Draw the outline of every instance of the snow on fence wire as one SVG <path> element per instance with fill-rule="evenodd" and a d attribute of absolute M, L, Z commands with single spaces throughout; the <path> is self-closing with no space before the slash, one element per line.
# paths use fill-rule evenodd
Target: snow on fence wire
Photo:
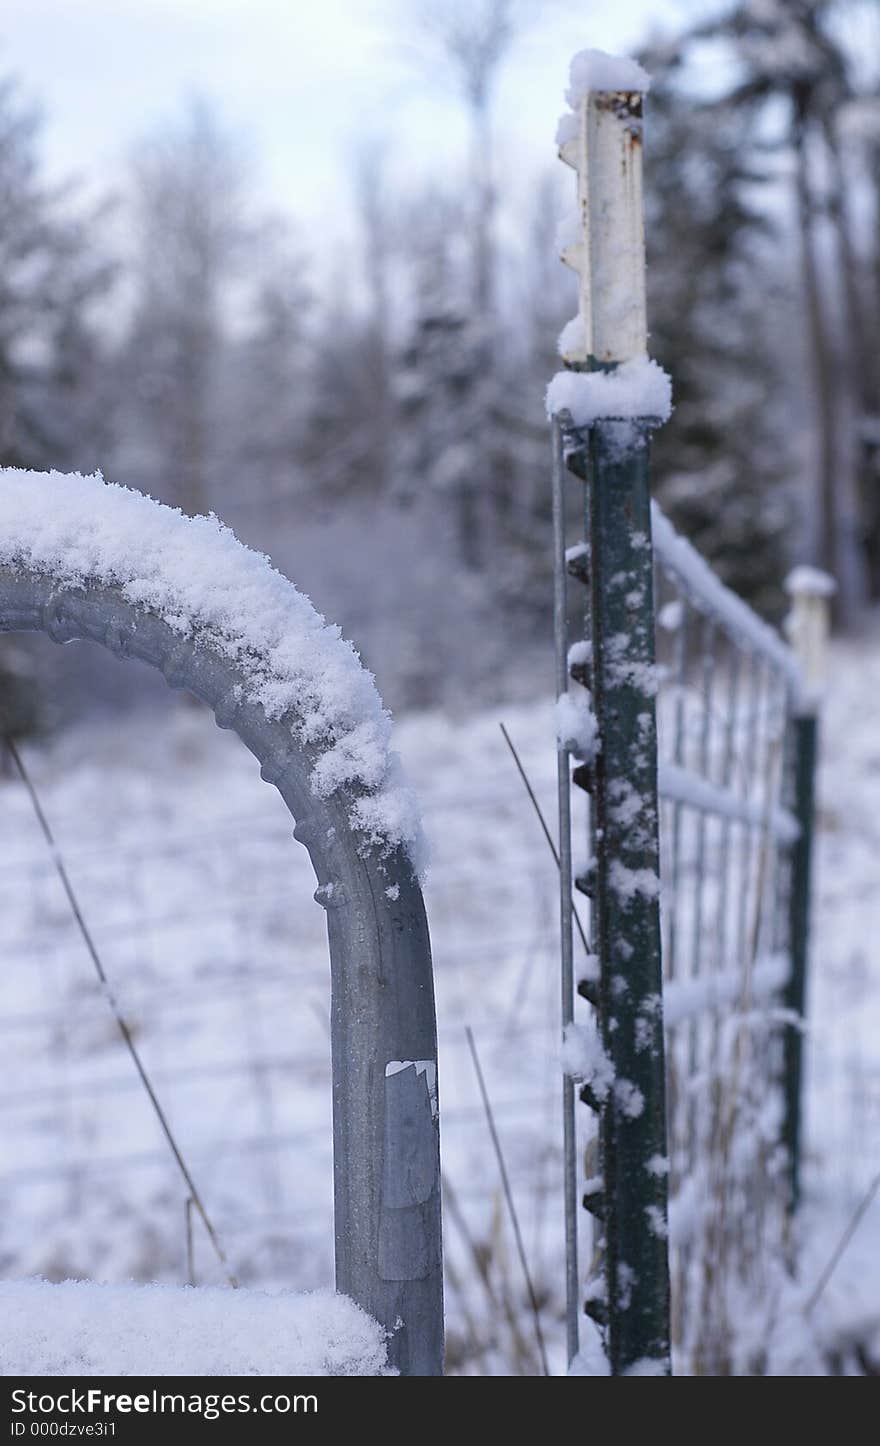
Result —
<path fill-rule="evenodd" d="M 714 1375 L 755 1371 L 792 1247 L 790 1213 L 796 1203 L 800 1160 L 800 1018 L 804 1007 L 816 714 L 801 657 L 730 593 L 655 507 L 653 513 L 656 619 L 663 958 L 667 1069 L 673 1346 L 684 1369 Z M 794 621 L 813 605 L 795 578 Z M 750 1315 L 756 1326 L 753 1339 L 743 1342 L 740 1323 Z"/>
<path fill-rule="evenodd" d="M 766 1321 L 788 1250 L 788 1214 L 798 1195 L 801 1030 L 806 959 L 816 718 L 805 673 L 793 650 L 722 584 L 649 499 L 649 431 L 670 414 L 670 384 L 647 355 L 641 191 L 642 105 L 648 78 L 633 64 L 586 51 L 573 61 L 568 114 L 559 125 L 560 155 L 578 174 L 578 210 L 562 230 L 562 257 L 579 275 L 579 313 L 558 339 L 565 366 L 547 389 L 553 435 L 563 998 L 569 1354 L 583 1373 L 666 1374 L 672 1366 L 709 1375 L 760 1368 L 760 1346 L 750 1356 L 732 1328 L 745 1309 Z M 796 630 L 821 636 L 824 578 L 794 577 Z M 574 956 L 572 884 L 590 898 L 589 951 L 578 962 Z M 576 1194 L 594 1220 L 588 1268 L 579 1270 Z M 581 482 L 580 539 L 569 546 L 571 508 L 569 473 Z M 589 1129 L 573 1106 L 573 1079 L 593 1117 Z M 579 582 L 586 605 L 570 615 L 569 579 Z M 573 817 L 588 853 L 580 866 L 571 842 Z M 596 1013 L 575 1017 L 573 983 Z M 585 1137 L 585 1169 L 578 1171 L 578 1136 Z"/>
<path fill-rule="evenodd" d="M 567 1062 L 600 1121 L 600 1141 L 613 1107 L 620 1133 L 647 1108 L 645 1078 L 619 1069 L 621 1037 L 631 1043 L 630 1061 L 654 1059 L 656 1096 L 665 1097 L 666 1143 L 652 1163 L 669 1190 L 668 1228 L 651 1172 L 621 1171 L 618 1142 L 609 1183 L 607 1136 L 598 1155 L 587 1130 L 584 1205 L 598 1219 L 584 1309 L 606 1330 L 626 1311 L 637 1290 L 610 1292 L 607 1243 L 617 1213 L 628 1222 L 631 1255 L 641 1226 L 646 1245 L 668 1237 L 671 1278 L 670 1338 L 675 1360 L 684 1371 L 713 1375 L 759 1371 L 761 1347 L 792 1251 L 790 1212 L 797 1202 L 800 1161 L 801 1017 L 804 1011 L 817 703 L 796 653 L 724 586 L 654 506 L 629 532 L 619 509 L 616 529 L 606 526 L 595 495 L 609 480 L 592 438 L 570 429 L 558 435 L 573 470 L 587 481 L 589 541 L 560 554 L 570 573 L 589 586 L 585 629 L 590 642 L 560 647 L 565 661 L 561 798 L 568 796 L 570 756 L 577 764 L 570 778 L 589 798 L 588 816 L 578 821 L 591 840 L 585 867 L 574 864 L 574 884 L 591 898 L 592 953 L 574 966 L 580 992 L 598 1010 L 599 1032 L 576 1022 L 567 1036 Z M 795 625 L 822 604 L 823 582 L 792 575 Z M 662 961 L 662 992 L 631 981 L 639 948 Z M 659 935 L 645 934 L 638 915 L 659 896 Z M 610 632 L 608 600 L 623 594 L 629 619 Z M 757 1322 L 754 1339 L 744 1346 L 739 1326 L 748 1313 Z M 591 723 L 578 734 L 569 721 L 577 708 Z M 666 1075 L 654 1031 L 663 1019 Z M 563 922 L 568 931 L 571 904 L 563 875 Z M 656 788 L 650 777 L 656 714 Z M 659 856 L 650 846 L 659 822 Z M 662 1280 L 653 1304 L 663 1310 Z M 564 828 L 576 809 L 563 806 Z"/>
<path fill-rule="evenodd" d="M 158 668 L 171 686 L 187 688 L 210 705 L 220 726 L 236 731 L 296 819 L 295 837 L 306 847 L 319 884 L 314 896 L 325 909 L 330 953 L 336 1270 L 337 1285 L 389 1332 L 389 1359 L 406 1374 L 436 1374 L 442 1369 L 442 1297 L 435 1021 L 430 951 L 419 879 L 420 828 L 416 808 L 389 747 L 389 719 L 354 651 L 266 561 L 245 550 L 215 519 L 190 518 L 98 479 L 6 471 L 0 472 L 0 631 L 43 631 L 58 643 L 84 638 Z M 55 853 L 58 875 L 73 903 L 64 867 Z"/>

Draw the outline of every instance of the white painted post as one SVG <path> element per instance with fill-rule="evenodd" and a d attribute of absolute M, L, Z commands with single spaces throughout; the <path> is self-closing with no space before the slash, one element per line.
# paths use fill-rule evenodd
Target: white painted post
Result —
<path fill-rule="evenodd" d="M 642 90 L 588 90 L 576 97 L 576 105 L 560 147 L 560 157 L 577 171 L 578 220 L 562 250 L 562 258 L 579 276 L 579 327 L 569 329 L 562 359 L 571 364 L 584 363 L 591 357 L 602 366 L 645 356 L 647 348 L 645 249 L 642 191 Z"/>
<path fill-rule="evenodd" d="M 785 588 L 791 599 L 791 609 L 786 621 L 786 631 L 803 673 L 804 689 L 799 705 L 800 712 L 816 712 L 825 684 L 827 644 L 830 632 L 831 600 L 836 591 L 836 583 L 829 574 L 809 566 L 798 566 L 786 577 Z"/>

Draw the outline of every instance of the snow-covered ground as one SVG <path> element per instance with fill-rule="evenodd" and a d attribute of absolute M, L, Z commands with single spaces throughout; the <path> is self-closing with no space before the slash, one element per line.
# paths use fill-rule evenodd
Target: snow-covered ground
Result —
<path fill-rule="evenodd" d="M 807 1121 L 808 1158 L 804 1278 L 811 1284 L 825 1266 L 857 1206 L 880 1171 L 880 636 L 879 618 L 861 640 L 837 642 L 832 651 L 822 730 L 811 988 L 809 1002 Z M 871 1341 L 875 1370 L 880 1362 L 880 1197 L 874 1199 L 814 1313 L 821 1328 Z"/>
<path fill-rule="evenodd" d="M 241 746 L 197 707 L 174 702 L 164 712 L 74 729 L 26 754 L 107 969 L 225 1246 L 242 1281 L 264 1289 L 314 1289 L 332 1281 L 328 989 L 323 911 L 310 899 L 314 882 L 283 805 Z M 427 892 L 437 975 L 451 1368 L 480 1374 L 537 1371 L 540 1358 L 464 1029 L 473 1031 L 515 1190 L 552 1366 L 563 1368 L 556 890 L 553 864 L 497 726 L 504 719 L 552 821 L 555 783 L 552 706 L 549 700 L 454 720 L 432 714 L 407 717 L 395 740 L 422 800 L 432 857 Z M 0 1276 L 184 1282 L 190 1277 L 185 1190 L 115 1031 L 21 786 L 5 779 L 0 786 L 4 846 L 0 893 L 0 935 L 6 966 L 0 986 L 0 1035 L 5 1063 L 0 1093 Z M 880 1161 L 880 648 L 865 641 L 836 644 L 825 724 L 809 1047 L 809 1140 L 804 1287 L 807 1293 Z M 814 1314 L 830 1338 L 880 1327 L 880 1203 L 873 1204 Z M 224 1281 L 197 1223 L 192 1246 L 193 1278 L 202 1285 Z"/>
<path fill-rule="evenodd" d="M 0 1374 L 20 1376 L 351 1376 L 395 1374 L 388 1366 L 385 1333 L 378 1323 L 348 1299 L 330 1290 L 302 1294 L 155 1285 L 98 1285 L 80 1280 L 61 1284 L 32 1280 L 0 1283 Z"/>

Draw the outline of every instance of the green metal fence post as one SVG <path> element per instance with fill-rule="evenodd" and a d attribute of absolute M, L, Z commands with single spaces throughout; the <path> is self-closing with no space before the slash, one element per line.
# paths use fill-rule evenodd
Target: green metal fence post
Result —
<path fill-rule="evenodd" d="M 790 853 L 787 925 L 790 972 L 785 994 L 785 1005 L 798 1019 L 785 1028 L 783 1047 L 784 1112 L 782 1138 L 787 1154 L 789 1177 L 789 1208 L 793 1213 L 799 1205 L 801 1189 L 803 1066 L 803 1021 L 806 1011 L 807 995 L 816 776 L 819 734 L 819 704 L 824 681 L 826 648 L 830 622 L 830 602 L 836 588 L 833 580 L 826 574 L 809 567 L 796 567 L 785 583 L 793 604 L 786 625 L 804 677 L 802 696 L 795 699 L 789 727 L 789 754 L 791 806 L 800 828 Z"/>
<path fill-rule="evenodd" d="M 601 963 L 599 1016 L 603 1046 L 613 1068 L 614 1082 L 600 1117 L 606 1195 L 613 1203 L 606 1220 L 606 1265 L 608 1296 L 608 1351 L 612 1374 L 624 1374 L 646 1360 L 665 1373 L 669 1368 L 669 1303 L 665 1095 L 660 923 L 653 584 L 647 424 L 605 421 L 593 425 L 590 450 L 591 614 L 593 637 L 593 699 L 602 743 L 595 764 L 594 803 L 596 814 L 595 936 Z"/>
<path fill-rule="evenodd" d="M 637 379 L 662 377 L 647 361 L 642 163 L 642 94 L 647 78 L 632 62 L 616 61 L 610 71 L 605 58 L 586 51 L 573 71 L 569 100 L 574 114 L 561 126 L 561 156 L 578 174 L 578 211 L 567 229 L 562 257 L 579 275 L 579 313 L 560 336 L 560 351 L 570 373 L 612 373 L 632 362 L 621 378 L 559 375 L 551 385 L 548 402 L 564 426 L 568 469 L 586 484 L 589 566 L 572 558 L 572 572 L 590 589 L 590 668 L 578 654 L 570 672 L 574 681 L 591 689 L 600 747 L 575 769 L 571 782 L 591 792 L 595 858 L 588 876 L 575 882 L 593 897 L 592 931 L 600 978 L 588 996 L 598 1009 L 602 1078 L 586 1076 L 580 1097 L 598 1113 L 603 1190 L 588 1189 L 584 1205 L 595 1217 L 596 1258 L 604 1261 L 605 1297 L 598 1300 L 590 1280 L 584 1310 L 603 1327 L 610 1374 L 670 1374 L 666 1117 L 660 921 L 653 585 L 648 447 L 653 404 Z"/>
<path fill-rule="evenodd" d="M 790 972 L 784 998 L 786 1009 L 797 1016 L 798 1022 L 786 1025 L 783 1044 L 784 1102 L 783 1142 L 786 1149 L 789 1174 L 789 1207 L 793 1212 L 799 1204 L 800 1184 L 803 1066 L 803 1032 L 801 1022 L 806 1010 L 812 852 L 815 804 L 814 785 L 817 756 L 818 720 L 815 713 L 806 713 L 791 719 L 791 783 L 793 810 L 801 830 L 791 849 L 788 912 Z"/>

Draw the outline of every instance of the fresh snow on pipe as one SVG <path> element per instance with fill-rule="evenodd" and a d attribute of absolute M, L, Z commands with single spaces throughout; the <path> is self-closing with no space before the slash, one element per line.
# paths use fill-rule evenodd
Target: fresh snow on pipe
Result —
<path fill-rule="evenodd" d="M 665 422 L 673 410 L 670 376 L 653 360 L 643 355 L 624 362 L 613 371 L 576 372 L 562 371 L 556 373 L 548 385 L 546 395 L 546 409 L 549 419 L 567 410 L 575 427 L 585 427 L 600 419 L 629 419 L 650 418 Z"/>
<path fill-rule="evenodd" d="M 673 1027 L 704 1014 L 741 1001 L 750 1005 L 764 1003 L 780 992 L 789 980 L 790 962 L 786 955 L 779 954 L 757 961 L 748 979 L 740 969 L 731 969 L 701 977 L 677 979 L 665 982 L 663 990 L 663 1015 L 666 1027 Z"/>
<path fill-rule="evenodd" d="M 558 337 L 557 344 L 557 350 L 559 355 L 564 358 L 585 354 L 587 343 L 585 326 L 583 317 L 579 314 L 565 324 Z"/>
<path fill-rule="evenodd" d="M 646 70 L 636 61 L 628 57 L 612 55 L 599 49 L 585 49 L 575 53 L 571 60 L 569 70 L 569 85 L 565 98 L 569 106 L 574 110 L 584 95 L 591 91 L 608 92 L 648 92 L 652 80 Z"/>
<path fill-rule="evenodd" d="M 403 844 L 418 871 L 423 870 L 424 850 L 418 804 L 390 747 L 391 721 L 370 675 L 352 646 L 264 556 L 247 549 L 215 515 L 189 517 L 144 495 L 94 476 L 0 468 L 0 563 L 52 578 L 61 586 L 76 587 L 93 582 L 118 587 L 126 600 L 159 616 L 182 637 L 203 637 L 208 645 L 241 667 L 248 678 L 246 700 L 260 704 L 269 718 L 289 721 L 293 736 L 319 753 L 310 781 L 315 795 L 325 798 L 347 785 L 367 791 L 352 803 L 351 822 L 366 843 L 385 852 Z"/>
<path fill-rule="evenodd" d="M 764 623 L 742 599 L 723 584 L 705 560 L 688 541 L 677 533 L 655 501 L 651 503 L 653 549 L 662 566 L 674 575 L 694 602 L 755 652 L 761 654 L 782 672 L 799 696 L 803 686 L 803 676 L 795 654 L 768 624 Z"/>
<path fill-rule="evenodd" d="M 305 1294 L 267 1294 L 251 1290 L 143 1285 L 110 1286 L 74 1280 L 55 1285 L 44 1280 L 0 1281 L 0 1374 L 15 1376 L 325 1376 L 390 1375 L 383 1328 L 348 1298 L 326 1290 Z"/>
<path fill-rule="evenodd" d="M 775 807 L 769 811 L 758 802 L 742 798 L 731 791 L 721 787 L 671 761 L 661 760 L 658 766 L 658 792 L 664 799 L 690 806 L 699 811 L 747 823 L 759 828 L 769 827 L 770 831 L 784 843 L 791 844 L 799 837 L 800 829 L 796 818 L 787 810 Z"/>
<path fill-rule="evenodd" d="M 583 97 L 590 92 L 647 92 L 650 87 L 650 75 L 632 58 L 614 56 L 597 49 L 584 49 L 574 55 L 569 66 L 569 86 L 565 93 L 565 99 L 570 109 L 559 118 L 556 134 L 556 144 L 560 149 L 576 137 L 578 124 L 576 112 Z"/>
<path fill-rule="evenodd" d="M 578 117 L 572 112 L 565 112 L 558 119 L 555 137 L 556 146 L 560 149 L 577 136 Z"/>
<path fill-rule="evenodd" d="M 559 696 L 555 705 L 557 745 L 560 750 L 569 750 L 584 762 L 592 762 L 599 748 L 598 724 L 591 706 L 590 696 L 587 689 L 573 689 Z"/>
<path fill-rule="evenodd" d="M 570 1023 L 565 1026 L 562 1047 L 562 1063 L 564 1072 L 568 1077 L 582 1082 L 590 1086 L 597 1099 L 605 1101 L 614 1082 L 614 1067 L 603 1047 L 596 1022 L 592 1018 L 580 1023 Z"/>
<path fill-rule="evenodd" d="M 802 564 L 792 569 L 787 576 L 784 584 L 786 592 L 791 596 L 804 595 L 829 598 L 835 595 L 837 588 L 836 580 L 828 573 L 813 566 Z"/>

